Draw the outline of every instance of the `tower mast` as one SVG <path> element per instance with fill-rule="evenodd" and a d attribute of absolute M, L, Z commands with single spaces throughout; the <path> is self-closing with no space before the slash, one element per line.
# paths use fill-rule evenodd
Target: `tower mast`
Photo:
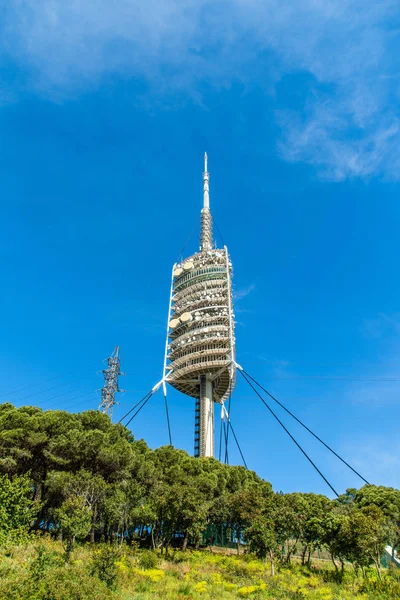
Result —
<path fill-rule="evenodd" d="M 106 369 L 103 370 L 104 381 L 104 385 L 101 391 L 101 401 L 99 407 L 99 411 L 108 414 L 111 418 L 114 405 L 117 404 L 115 397 L 117 393 L 123 391 L 119 389 L 118 378 L 123 374 L 120 370 L 119 346 L 116 346 L 115 350 L 107 360 L 108 365 Z"/>
<path fill-rule="evenodd" d="M 195 406 L 195 454 L 201 456 L 214 456 L 214 408 L 212 378 L 211 373 L 200 375 L 200 393 Z M 201 226 L 200 249 L 201 252 L 211 251 L 213 246 L 212 233 L 212 218 L 210 209 L 209 194 L 208 156 L 205 151 L 204 158 L 203 187 L 203 207 L 201 211 Z"/>
<path fill-rule="evenodd" d="M 200 251 L 174 265 L 170 301 L 168 331 L 165 360 L 164 380 L 177 389 L 187 395 L 195 398 L 195 456 L 204 457 L 214 457 L 214 403 L 223 404 L 230 395 L 235 385 L 235 372 L 234 364 L 235 350 L 234 325 L 233 320 L 231 275 L 232 267 L 227 248 L 218 249 L 213 242 L 212 227 L 212 218 L 210 209 L 208 159 L 205 153 L 204 158 L 203 187 L 203 203 L 201 211 Z"/>
<path fill-rule="evenodd" d="M 212 250 L 212 219 L 209 201 L 209 184 L 208 161 L 207 153 L 205 153 L 204 158 L 203 187 L 203 207 L 201 211 L 201 226 L 200 247 L 200 251 L 207 251 Z"/>

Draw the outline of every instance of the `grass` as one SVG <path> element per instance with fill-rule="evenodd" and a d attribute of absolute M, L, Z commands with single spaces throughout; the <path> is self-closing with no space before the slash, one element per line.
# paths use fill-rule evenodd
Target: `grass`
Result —
<path fill-rule="evenodd" d="M 0 550 L 0 600 L 145 600 L 186 600 L 191 598 L 229 600 L 240 598 L 280 600 L 333 600 L 368 599 L 375 600 L 398 599 L 400 595 L 400 579 L 397 572 L 385 571 L 382 583 L 378 581 L 374 571 L 370 570 L 367 582 L 356 577 L 353 570 L 347 569 L 342 583 L 335 582 L 333 568 L 325 563 L 316 564 L 310 569 L 296 564 L 286 567 L 278 567 L 276 575 L 271 578 L 269 565 L 250 556 L 237 556 L 212 553 L 208 551 L 178 552 L 167 560 L 159 555 L 127 547 L 119 548 L 102 545 L 83 545 L 74 550 L 69 564 L 65 564 L 62 545 L 48 538 L 40 538 L 21 545 L 10 545 Z"/>

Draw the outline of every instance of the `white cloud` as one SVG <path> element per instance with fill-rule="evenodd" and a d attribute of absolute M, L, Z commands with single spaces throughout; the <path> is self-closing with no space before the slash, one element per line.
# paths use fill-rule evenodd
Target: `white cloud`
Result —
<path fill-rule="evenodd" d="M 208 3 L 194 0 L 150 0 L 145 3 L 138 0 L 128 0 L 85 2 L 78 0 L 44 0 L 38 4 L 35 0 L 18 0 L 10 3 L 4 11 L 3 22 L 2 49 L 4 53 L 32 68 L 36 84 L 48 93 L 57 93 L 91 85 L 104 75 L 116 72 L 121 74 L 147 77 L 162 88 L 185 86 L 196 77 L 202 78 L 213 71 L 213 66 L 202 57 L 204 46 L 202 35 L 208 33 L 203 23 Z M 213 26 L 215 32 L 216 22 Z"/>
<path fill-rule="evenodd" d="M 379 313 L 376 318 L 365 319 L 362 325 L 362 331 L 367 338 L 378 339 L 388 335 L 392 335 L 399 336 L 400 332 L 400 315 L 397 314 L 393 315 L 388 315 L 384 313 Z"/>
<path fill-rule="evenodd" d="M 400 404 L 399 394 L 400 388 L 400 381 L 392 375 L 379 377 L 376 383 L 367 381 L 363 382 L 356 382 L 349 386 L 343 395 L 349 404 L 358 405 L 363 405 L 374 411 L 384 408 L 397 408 Z"/>
<path fill-rule="evenodd" d="M 355 440 L 342 446 L 340 450 L 341 454 L 348 458 L 351 465 L 372 484 L 400 488 L 400 456 L 395 449 L 395 439 L 390 439 L 390 437 L 366 436 L 361 440 Z M 346 467 L 338 465 L 341 471 L 345 472 Z M 363 485 L 361 481 L 358 485 Z"/>
<path fill-rule="evenodd" d="M 317 166 L 322 177 L 331 180 L 341 181 L 350 178 L 368 178 L 380 172 L 389 178 L 396 180 L 400 177 L 398 149 L 400 142 L 400 120 L 394 115 L 389 119 L 382 119 L 381 114 L 373 115 L 377 122 L 369 124 L 355 132 L 353 123 L 358 116 L 356 112 L 340 115 L 340 108 L 345 113 L 345 107 L 335 106 L 315 102 L 310 112 L 302 118 L 297 114 L 289 111 L 278 113 L 278 118 L 283 134 L 278 146 L 280 153 L 286 160 L 294 162 L 302 161 Z"/>
<path fill-rule="evenodd" d="M 236 301 L 240 301 L 242 299 L 246 297 L 253 292 L 255 288 L 255 284 L 251 284 L 245 288 L 241 288 L 235 291 L 234 293 L 234 297 Z"/>
<path fill-rule="evenodd" d="M 322 177 L 338 180 L 354 177 L 368 178 L 377 174 L 387 179 L 398 179 L 400 171 L 400 116 L 398 107 L 400 93 L 398 24 L 400 12 L 397 0 L 305 0 L 285 4 L 274 0 L 151 0 L 145 3 L 135 0 L 83 2 L 79 0 L 11 0 L 3 10 L 0 50 L 28 72 L 31 84 L 42 93 L 58 98 L 94 85 L 103 77 L 111 73 L 143 77 L 157 96 L 167 96 L 172 90 L 196 98 L 198 81 L 206 81 L 214 86 L 226 86 L 238 79 L 247 85 L 263 86 L 268 91 L 281 75 L 305 72 L 311 75 L 309 95 L 298 110 L 279 110 L 277 117 L 281 130 L 278 148 L 284 160 L 305 162 L 315 166 Z M 256 82 L 247 66 L 255 62 L 259 65 Z M 264 57 L 274 55 L 274 62 Z"/>

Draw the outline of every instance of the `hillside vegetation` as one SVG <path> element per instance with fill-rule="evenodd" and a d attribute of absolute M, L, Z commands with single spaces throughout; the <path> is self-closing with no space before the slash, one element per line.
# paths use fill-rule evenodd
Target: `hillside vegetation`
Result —
<path fill-rule="evenodd" d="M 397 571 L 383 576 L 383 580 L 379 581 L 374 570 L 370 570 L 366 579 L 356 576 L 353 569 L 346 567 L 341 582 L 337 582 L 333 565 L 319 563 L 311 567 L 303 567 L 297 563 L 291 564 L 280 564 L 275 575 L 271 577 L 269 565 L 250 555 L 233 555 L 213 554 L 208 550 L 171 553 L 169 559 L 162 558 L 157 552 L 116 545 L 76 546 L 69 563 L 65 565 L 62 543 L 44 539 L 18 546 L 9 547 L 8 551 L 0 553 L 0 598 L 6 600 L 147 600 L 155 598 L 167 600 L 183 600 L 193 598 L 228 600 L 239 598 L 282 600 L 367 600 L 399 599 L 400 595 L 400 580 Z"/>
<path fill-rule="evenodd" d="M 323 600 L 353 598 L 400 598 L 400 585 L 396 568 L 382 569 L 381 560 L 386 543 L 397 547 L 400 540 L 400 492 L 394 489 L 367 485 L 358 490 L 349 490 L 334 502 L 320 494 L 275 494 L 270 484 L 244 468 L 224 465 L 213 459 L 195 459 L 169 445 L 152 451 L 121 425 L 113 425 L 108 417 L 96 411 L 73 414 L 60 411 L 43 411 L 34 407 L 17 408 L 7 403 L 0 406 L 0 598 L 60 600 L 99 598 L 237 598 L 249 596 L 264 598 L 319 598 Z M 239 556 L 214 554 L 207 548 L 216 541 L 220 531 L 226 541 L 236 542 Z M 313 558 L 321 552 L 330 560 L 323 563 Z"/>

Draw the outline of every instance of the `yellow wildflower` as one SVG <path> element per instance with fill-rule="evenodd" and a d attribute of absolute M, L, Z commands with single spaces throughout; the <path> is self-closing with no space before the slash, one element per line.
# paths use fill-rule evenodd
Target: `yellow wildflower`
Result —
<path fill-rule="evenodd" d="M 318 587 L 319 583 L 319 582 L 318 578 L 314 575 L 311 575 L 308 580 L 308 585 L 315 588 Z"/>
<path fill-rule="evenodd" d="M 241 597 L 245 597 L 250 595 L 254 593 L 259 590 L 259 586 L 251 585 L 253 586 L 245 586 L 238 589 L 238 595 Z"/>
<path fill-rule="evenodd" d="M 207 584 L 207 582 L 205 581 L 201 581 L 194 586 L 194 591 L 198 593 L 202 593 L 206 592 Z"/>
<path fill-rule="evenodd" d="M 142 571 L 140 570 L 136 571 L 143 577 L 153 582 L 157 582 L 161 580 L 165 575 L 164 571 L 160 569 L 146 569 Z"/>
<path fill-rule="evenodd" d="M 332 591 L 330 587 L 326 586 L 322 587 L 317 590 L 316 591 L 318 600 L 332 600 L 333 598 Z"/>

